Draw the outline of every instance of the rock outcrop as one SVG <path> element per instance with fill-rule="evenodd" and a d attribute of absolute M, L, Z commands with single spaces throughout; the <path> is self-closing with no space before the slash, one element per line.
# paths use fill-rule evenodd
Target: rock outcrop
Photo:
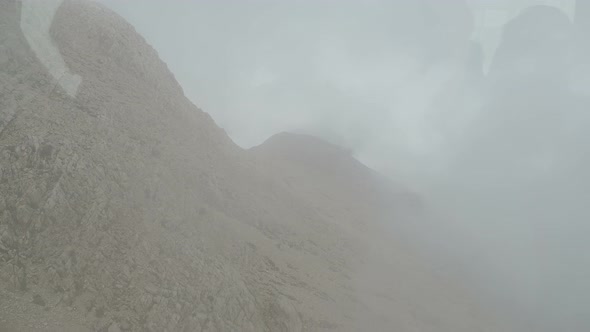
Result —
<path fill-rule="evenodd" d="M 238 148 L 206 113 L 191 104 L 157 53 L 123 19 L 98 4 L 65 0 L 56 11 L 48 33 L 71 76 L 80 79 L 75 89 L 65 88 L 50 72 L 21 30 L 21 2 L 9 0 L 0 3 L 0 240 L 0 289 L 30 299 L 32 308 L 42 307 L 62 324 L 58 330 L 68 330 L 66 322 L 95 331 L 349 331 L 359 330 L 408 331 L 498 331 L 463 291 L 438 278 L 421 261 L 383 235 L 381 221 L 398 207 L 420 207 L 414 196 L 383 183 L 378 176 L 346 154 L 305 137 L 285 135 L 249 152 Z M 21 323 L 8 310 L 0 312 L 0 326 L 48 328 L 55 325 Z M 12 297 L 0 295 L 6 306 Z"/>

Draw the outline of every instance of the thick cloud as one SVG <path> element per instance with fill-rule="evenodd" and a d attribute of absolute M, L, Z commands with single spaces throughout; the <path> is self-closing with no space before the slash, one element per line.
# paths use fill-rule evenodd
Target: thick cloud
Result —
<path fill-rule="evenodd" d="M 280 131 L 311 132 L 353 150 L 363 162 L 424 192 L 433 205 L 452 216 L 446 224 L 431 225 L 439 237 L 436 244 L 460 276 L 472 275 L 468 282 L 501 305 L 532 324 L 534 331 L 589 328 L 586 278 L 590 261 L 584 239 L 590 232 L 586 223 L 590 215 L 584 206 L 589 198 L 585 133 L 590 119 L 584 111 L 587 76 L 578 60 L 583 49 L 585 16 L 579 16 L 573 26 L 566 15 L 555 9 L 540 6 L 525 11 L 507 24 L 487 78 L 483 73 L 484 55 L 480 43 L 470 40 L 474 26 L 473 14 L 462 0 L 362 1 L 179 1 L 175 2 L 102 0 L 129 20 L 156 48 L 177 77 L 189 98 L 211 115 L 237 143 L 247 148 Z M 534 1 L 471 0 L 475 3 L 520 8 Z"/>
<path fill-rule="evenodd" d="M 167 3 L 143 1 L 140 7 L 132 2 L 107 2 L 135 25 L 161 53 L 193 101 L 213 116 L 238 144 L 247 147 L 258 144 L 274 133 L 287 130 L 312 132 L 353 149 L 377 167 L 389 167 L 390 159 L 424 158 L 440 148 L 440 138 L 434 123 L 431 105 L 434 96 L 452 80 L 456 80 L 453 66 L 466 50 L 473 23 L 467 6 L 461 1 L 372 1 L 360 3 L 355 1 L 334 2 L 326 0 L 289 2 L 267 1 L 204 1 Z M 387 144 L 387 155 L 382 158 L 369 158 L 376 146 Z M 400 164 L 396 167 L 410 171 L 414 166 Z"/>

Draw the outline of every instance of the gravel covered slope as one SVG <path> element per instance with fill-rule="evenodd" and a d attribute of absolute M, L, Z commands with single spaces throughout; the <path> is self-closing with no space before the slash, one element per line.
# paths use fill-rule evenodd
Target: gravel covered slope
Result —
<path fill-rule="evenodd" d="M 304 166 L 278 156 L 274 151 L 292 151 L 284 142 L 245 151 L 236 146 L 209 116 L 186 99 L 180 86 L 156 53 L 131 26 L 111 11 L 93 3 L 66 1 L 58 7 L 47 35 L 62 57 L 72 77 L 81 78 L 76 89 L 66 88 L 54 77 L 47 61 L 39 57 L 21 29 L 21 2 L 6 0 L 0 2 L 0 247 L 0 307 L 21 309 L 1 311 L 0 327 L 8 329 L 120 331 L 356 331 L 500 331 L 460 289 L 437 277 L 421 260 L 383 235 L 377 217 L 395 205 L 406 206 L 415 199 L 402 191 L 384 190 L 374 174 L 348 157 L 336 158 L 355 181 L 337 186 L 349 177 L 329 178 L 330 171 L 313 162 Z M 44 308 L 42 319 L 36 314 L 38 307 Z"/>

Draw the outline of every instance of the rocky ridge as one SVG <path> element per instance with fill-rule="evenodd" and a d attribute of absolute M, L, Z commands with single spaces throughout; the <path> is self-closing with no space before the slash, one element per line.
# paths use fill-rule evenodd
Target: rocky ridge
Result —
<path fill-rule="evenodd" d="M 208 115 L 192 104 L 156 52 L 125 21 L 101 5 L 80 1 L 65 1 L 58 8 L 49 33 L 69 69 L 82 79 L 74 98 L 61 88 L 35 55 L 19 27 L 21 2 L 9 0 L 0 3 L 0 166 L 0 289 L 7 290 L 0 297 L 6 307 L 30 298 L 30 302 L 16 307 L 31 315 L 17 316 L 12 309 L 0 312 L 0 326 L 22 330 L 63 330 L 80 328 L 97 331 L 351 331 L 362 329 L 412 331 L 500 331 L 463 290 L 437 277 L 422 261 L 384 235 L 377 219 L 391 217 L 390 212 L 415 198 L 402 190 L 394 191 L 376 185 L 375 174 L 344 154 L 331 150 L 314 150 L 304 136 L 285 135 L 249 152 L 238 148 Z M 28 324 L 38 306 L 61 325 Z M 297 152 L 293 147 L 306 147 L 309 164 L 279 156 Z"/>

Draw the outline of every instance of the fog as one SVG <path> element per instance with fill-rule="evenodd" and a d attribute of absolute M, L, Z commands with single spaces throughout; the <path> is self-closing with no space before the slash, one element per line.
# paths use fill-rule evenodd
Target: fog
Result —
<path fill-rule="evenodd" d="M 581 331 L 590 329 L 590 247 L 585 243 L 590 231 L 588 152 L 588 72 L 590 8 L 580 0 L 576 12 L 573 1 L 554 1 L 552 6 L 535 6 L 535 1 L 379 1 L 201 1 L 151 2 L 103 0 L 135 26 L 166 62 L 191 100 L 214 118 L 238 145 L 248 148 L 259 144 L 273 134 L 284 131 L 311 133 L 350 149 L 359 160 L 419 193 L 440 219 L 419 221 L 419 231 L 409 235 L 439 261 L 443 271 L 465 283 L 495 308 L 518 319 L 530 331 Z"/>

